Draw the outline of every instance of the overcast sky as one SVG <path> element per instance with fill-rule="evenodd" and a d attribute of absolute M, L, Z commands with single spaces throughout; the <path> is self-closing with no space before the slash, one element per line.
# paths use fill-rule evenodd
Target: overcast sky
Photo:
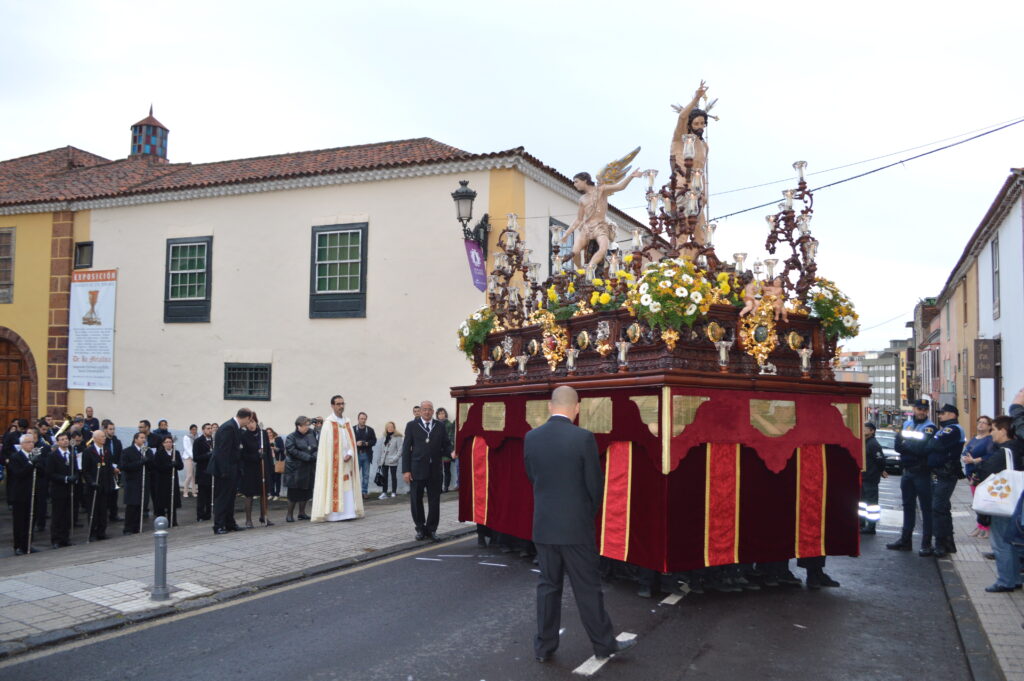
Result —
<path fill-rule="evenodd" d="M 173 162 L 202 162 L 426 136 L 476 153 L 520 147 L 564 173 L 593 172 L 639 144 L 638 167 L 659 169 L 664 180 L 674 115 L 668 105 L 689 100 L 702 77 L 719 100 L 708 133 L 713 216 L 778 199 L 786 183 L 714 196 L 720 192 L 794 176 L 792 161 L 808 160 L 810 171 L 827 169 L 955 137 L 1024 116 L 1019 44 L 1024 2 L 863 2 L 859 3 L 661 2 L 349 2 L 72 2 L 0 0 L 0 93 L 0 160 L 71 145 L 114 159 L 128 155 L 130 125 L 145 116 L 150 104 L 170 132 L 169 155 Z M 1024 165 L 1023 124 L 931 156 L 816 194 L 813 228 L 819 242 L 819 274 L 835 280 L 855 301 L 864 330 L 846 349 L 874 349 L 910 333 L 904 326 L 918 298 L 936 295 L 1011 168 Z M 764 208 L 719 223 L 719 253 L 759 253 L 765 238 Z M 810 178 L 814 187 L 911 155 L 914 151 Z M 643 205 L 640 181 L 615 201 L 624 210 Z"/>

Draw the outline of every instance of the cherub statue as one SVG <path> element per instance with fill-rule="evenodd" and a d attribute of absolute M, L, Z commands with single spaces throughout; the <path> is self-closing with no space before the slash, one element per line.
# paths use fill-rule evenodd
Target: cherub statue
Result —
<path fill-rule="evenodd" d="M 686 105 L 673 105 L 672 109 L 679 113 L 670 148 L 670 165 L 676 178 L 677 194 L 676 201 L 680 211 L 685 204 L 685 197 L 681 190 L 687 185 L 697 192 L 699 209 L 698 222 L 694 232 L 694 240 L 702 246 L 706 242 L 704 206 L 708 195 L 707 176 L 707 164 L 708 146 L 703 137 L 711 109 L 718 100 L 713 101 L 703 110 L 697 107 L 700 99 L 706 98 L 707 86 L 702 80 L 692 100 Z M 685 137 L 689 134 L 695 135 L 690 178 L 686 177 L 685 157 L 686 153 Z"/>
<path fill-rule="evenodd" d="M 766 281 L 762 288 L 762 298 L 770 300 L 774 313 L 775 321 L 779 321 L 788 322 L 788 313 L 784 306 L 785 296 L 781 277 L 775 277 L 770 283 Z"/>
<path fill-rule="evenodd" d="M 761 294 L 762 290 L 761 284 L 758 280 L 754 278 L 751 272 L 747 271 L 740 275 L 739 280 L 740 284 L 744 284 L 743 293 L 744 305 L 738 316 L 742 317 L 753 311 Z"/>
<path fill-rule="evenodd" d="M 619 160 L 610 163 L 598 174 L 596 185 L 588 172 L 580 172 L 574 176 L 573 181 L 575 188 L 582 193 L 577 218 L 562 236 L 563 242 L 574 232 L 579 231 L 579 236 L 574 243 L 572 253 L 573 259 L 584 250 L 592 239 L 600 246 L 588 264 L 596 265 L 604 260 L 608 248 L 615 236 L 615 226 L 607 220 L 608 196 L 623 189 L 635 178 L 641 176 L 640 170 L 629 173 L 630 169 L 629 163 L 641 149 L 638 147 Z"/>

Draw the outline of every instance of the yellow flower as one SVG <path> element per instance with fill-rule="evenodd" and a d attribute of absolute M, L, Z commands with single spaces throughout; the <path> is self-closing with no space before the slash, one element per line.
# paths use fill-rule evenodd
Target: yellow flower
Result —
<path fill-rule="evenodd" d="M 577 272 L 578 275 L 585 275 L 585 270 L 581 268 L 577 268 L 576 272 Z"/>
<path fill-rule="evenodd" d="M 596 304 L 600 296 L 600 295 L 597 291 L 593 291 L 590 299 L 590 303 L 592 306 Z"/>
<path fill-rule="evenodd" d="M 732 290 L 728 283 L 723 282 L 720 286 L 720 292 L 724 295 L 728 295 Z"/>
<path fill-rule="evenodd" d="M 575 288 L 574 283 L 570 283 L 567 290 L 570 294 L 575 292 Z"/>
<path fill-rule="evenodd" d="M 633 274 L 628 272 L 626 273 L 625 274 L 625 278 L 628 280 L 634 280 L 635 278 Z"/>
<path fill-rule="evenodd" d="M 625 270 L 619 269 L 616 274 L 617 278 L 621 279 L 628 278 L 628 274 Z"/>
<path fill-rule="evenodd" d="M 599 278 L 594 278 L 592 281 L 593 285 L 598 286 L 603 286 L 604 284 L 603 280 Z"/>
<path fill-rule="evenodd" d="M 553 302 L 557 301 L 557 294 L 553 287 L 552 288 L 548 290 L 547 295 L 548 299 Z"/>
<path fill-rule="evenodd" d="M 729 276 L 730 275 L 726 272 L 720 272 L 717 276 L 717 280 L 720 282 L 724 282 L 728 280 Z"/>
<path fill-rule="evenodd" d="M 631 254 L 627 254 L 623 259 L 624 263 L 628 264 L 632 263 L 633 259 L 633 255 Z"/>
<path fill-rule="evenodd" d="M 599 298 L 599 302 L 603 305 L 607 304 L 611 301 L 611 297 L 609 293 L 606 292 L 601 294 Z"/>

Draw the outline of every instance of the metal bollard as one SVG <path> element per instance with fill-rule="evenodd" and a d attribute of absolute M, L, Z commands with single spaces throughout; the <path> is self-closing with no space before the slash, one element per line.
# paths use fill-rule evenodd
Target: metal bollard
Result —
<path fill-rule="evenodd" d="M 168 521 L 166 517 L 160 516 L 155 519 L 154 524 L 155 531 L 154 582 L 150 599 L 156 601 L 161 601 L 170 599 L 170 593 L 167 583 L 167 551 Z"/>

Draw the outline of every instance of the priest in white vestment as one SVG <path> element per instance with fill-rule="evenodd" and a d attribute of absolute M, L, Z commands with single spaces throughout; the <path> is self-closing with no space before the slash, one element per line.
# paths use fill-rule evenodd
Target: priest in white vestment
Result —
<path fill-rule="evenodd" d="M 332 414 L 325 420 L 321 430 L 317 456 L 311 516 L 312 522 L 349 520 L 363 517 L 364 513 L 356 454 L 355 439 L 350 421 L 343 416 L 345 402 L 341 396 L 336 395 L 331 399 Z"/>

